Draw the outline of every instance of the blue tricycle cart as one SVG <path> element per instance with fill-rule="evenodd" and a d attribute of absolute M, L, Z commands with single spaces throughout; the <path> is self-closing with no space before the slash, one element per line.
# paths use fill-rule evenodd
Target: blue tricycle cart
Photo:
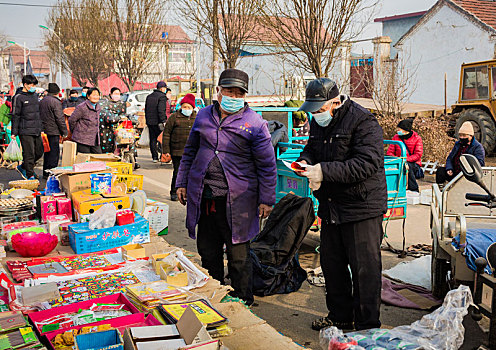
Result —
<path fill-rule="evenodd" d="M 302 197 L 308 197 L 313 200 L 315 211 L 317 214 L 318 203 L 317 199 L 313 196 L 306 177 L 300 177 L 284 165 L 283 161 L 292 162 L 297 160 L 304 147 L 304 145 L 294 143 L 294 141 L 308 139 L 308 137 L 292 137 L 293 123 L 292 112 L 297 111 L 297 108 L 287 107 L 255 107 L 251 109 L 262 115 L 263 112 L 287 112 L 287 121 L 289 142 L 285 143 L 279 142 L 276 147 L 277 175 L 276 200 L 277 202 L 290 192 Z M 406 218 L 407 199 L 406 196 L 407 176 L 406 161 L 407 152 L 404 143 L 399 141 L 384 140 L 384 144 L 397 144 L 401 149 L 401 157 L 396 157 L 386 156 L 384 160 L 388 194 L 388 209 L 383 220 L 403 219 Z M 280 149 L 286 149 L 283 153 Z"/>

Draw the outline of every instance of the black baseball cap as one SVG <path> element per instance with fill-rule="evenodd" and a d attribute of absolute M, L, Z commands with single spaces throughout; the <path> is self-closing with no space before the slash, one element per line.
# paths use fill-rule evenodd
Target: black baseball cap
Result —
<path fill-rule="evenodd" d="M 298 111 L 315 112 L 319 110 L 327 101 L 331 100 L 339 95 L 339 90 L 334 80 L 327 78 L 319 78 L 308 82 L 306 89 L 306 96 L 305 101 Z"/>
<path fill-rule="evenodd" d="M 246 93 L 248 93 L 248 87 L 249 79 L 248 74 L 241 70 L 235 69 L 230 68 L 223 71 L 220 76 L 218 86 L 228 88 L 232 87 L 236 87 L 242 89 Z"/>

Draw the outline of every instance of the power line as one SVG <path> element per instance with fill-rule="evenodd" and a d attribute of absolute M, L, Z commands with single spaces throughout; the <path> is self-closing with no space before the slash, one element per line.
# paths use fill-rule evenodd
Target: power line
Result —
<path fill-rule="evenodd" d="M 49 8 L 60 7 L 57 5 L 52 5 L 34 4 L 24 4 L 8 2 L 0 2 L 0 5 L 12 6 L 31 7 L 36 7 Z"/>

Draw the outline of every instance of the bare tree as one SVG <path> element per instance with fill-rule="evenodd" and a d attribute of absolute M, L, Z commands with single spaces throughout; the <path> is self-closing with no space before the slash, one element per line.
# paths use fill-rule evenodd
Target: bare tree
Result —
<path fill-rule="evenodd" d="M 184 21 L 184 25 L 191 30 L 197 32 L 203 38 L 205 43 L 214 51 L 214 60 L 217 53 L 223 62 L 225 68 L 235 68 L 243 45 L 254 35 L 259 4 L 253 0 L 191 0 L 185 2 L 183 7 L 180 10 L 183 15 Z M 258 1 L 263 2 L 266 0 L 259 0 Z"/>
<path fill-rule="evenodd" d="M 161 46 L 160 40 L 162 32 L 165 32 L 164 26 L 165 10 L 165 1 L 161 0 L 104 0 L 108 7 L 106 13 L 108 22 L 112 23 L 113 29 L 109 34 L 108 43 L 110 51 L 115 61 L 115 70 L 131 92 L 133 90 L 135 83 L 143 77 L 155 63 L 159 58 Z"/>
<path fill-rule="evenodd" d="M 416 87 L 416 82 L 415 77 L 418 66 L 413 66 L 409 64 L 409 57 L 403 55 L 392 59 L 385 59 L 381 62 L 374 62 L 374 66 L 366 66 L 366 69 L 372 69 L 374 74 L 366 74 L 369 72 L 363 72 L 364 84 L 372 98 L 375 108 L 380 115 L 385 116 L 400 116 L 404 109 L 405 105 L 415 91 Z"/>
<path fill-rule="evenodd" d="M 327 77 L 334 64 L 342 42 L 352 40 L 362 33 L 363 29 L 373 15 L 373 10 L 377 3 L 366 5 L 364 0 L 268 0 L 259 7 L 263 26 L 270 29 L 274 34 L 264 39 L 271 41 L 292 56 L 295 64 L 318 77 Z"/>
<path fill-rule="evenodd" d="M 105 8 L 104 2 L 97 0 L 58 0 L 57 4 L 50 10 L 47 21 L 47 27 L 51 29 L 46 32 L 45 40 L 50 58 L 54 60 L 59 59 L 64 69 L 71 72 L 76 80 L 81 85 L 87 81 L 93 85 L 98 87 L 98 81 L 106 75 L 113 65 L 113 57 L 109 53 L 108 32 L 113 29 L 103 15 Z"/>

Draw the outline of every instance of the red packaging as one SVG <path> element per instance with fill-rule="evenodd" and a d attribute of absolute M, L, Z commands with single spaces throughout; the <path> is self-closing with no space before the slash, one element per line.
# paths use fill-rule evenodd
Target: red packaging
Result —
<path fill-rule="evenodd" d="M 46 219 L 48 215 L 52 215 L 57 214 L 57 208 L 56 201 L 53 197 L 49 196 L 44 196 L 40 198 L 41 210 L 41 221 L 46 224 Z"/>
<path fill-rule="evenodd" d="M 72 218 L 73 217 L 72 212 L 72 203 L 70 199 L 68 198 L 58 198 L 56 199 L 57 207 L 57 211 L 59 215 L 65 214 L 66 215 L 70 218 Z"/>
<path fill-rule="evenodd" d="M 130 224 L 134 223 L 135 219 L 134 213 L 130 210 L 119 210 L 117 213 L 116 217 L 116 221 L 117 225 L 121 226 Z"/>

